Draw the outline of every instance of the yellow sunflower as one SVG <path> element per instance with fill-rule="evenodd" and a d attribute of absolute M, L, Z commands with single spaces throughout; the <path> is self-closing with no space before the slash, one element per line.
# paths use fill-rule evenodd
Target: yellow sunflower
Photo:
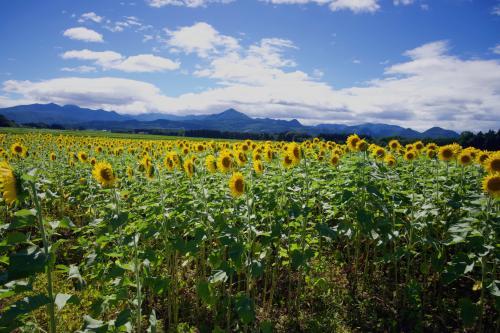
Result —
<path fill-rule="evenodd" d="M 484 192 L 489 193 L 492 197 L 496 198 L 500 198 L 500 175 L 495 175 L 491 174 L 484 178 L 483 183 L 482 182 Z"/>
<path fill-rule="evenodd" d="M 82 162 L 87 162 L 88 158 L 88 156 L 86 152 L 81 151 L 79 152 L 78 153 L 78 159 Z"/>
<path fill-rule="evenodd" d="M 394 167 L 396 164 L 396 160 L 394 156 L 390 154 L 387 154 L 384 159 L 384 162 L 390 167 Z"/>
<path fill-rule="evenodd" d="M 17 142 L 11 145 L 11 151 L 14 156 L 21 157 L 25 157 L 27 153 L 27 150 L 21 143 Z"/>
<path fill-rule="evenodd" d="M 96 180 L 100 183 L 102 187 L 108 188 L 113 186 L 116 182 L 116 178 L 111 165 L 109 163 L 105 162 L 100 162 L 96 163 L 92 172 L 93 175 Z"/>
<path fill-rule="evenodd" d="M 229 181 L 229 186 L 231 193 L 233 197 L 238 197 L 242 195 L 244 193 L 245 189 L 245 184 L 243 175 L 239 172 L 234 172 Z"/>
<path fill-rule="evenodd" d="M 15 174 L 10 166 L 7 162 L 3 161 L 4 162 L 0 162 L 0 190 L 2 191 L 2 195 L 5 201 L 8 205 L 12 205 L 17 199 L 18 195 L 17 186 L 17 182 Z"/>
<path fill-rule="evenodd" d="M 500 173 L 500 152 L 495 152 L 488 157 L 484 163 L 484 166 L 486 170 L 490 173 L 494 174 L 495 173 Z"/>
<path fill-rule="evenodd" d="M 255 172 L 255 173 L 260 174 L 263 172 L 264 168 L 263 164 L 261 160 L 254 160 L 253 163 L 253 168 Z"/>
<path fill-rule="evenodd" d="M 404 159 L 408 161 L 413 161 L 417 156 L 417 152 L 415 150 L 411 149 L 412 150 L 408 150 L 404 155 Z"/>
<path fill-rule="evenodd" d="M 455 152 L 452 146 L 451 145 L 447 145 L 439 148 L 438 156 L 440 160 L 445 161 L 449 161 L 454 158 L 455 154 Z"/>
<path fill-rule="evenodd" d="M 336 167 L 338 165 L 340 160 L 340 156 L 336 154 L 332 154 L 329 161 L 332 166 Z"/>
<path fill-rule="evenodd" d="M 294 161 L 292 156 L 288 153 L 285 153 L 283 157 L 282 163 L 285 168 L 290 168 L 294 165 Z"/>
<path fill-rule="evenodd" d="M 195 167 L 192 159 L 191 158 L 187 158 L 184 160 L 183 167 L 184 171 L 189 178 L 191 178 L 193 175 L 195 171 Z"/>
<path fill-rule="evenodd" d="M 353 134 L 349 136 L 346 141 L 348 148 L 352 151 L 356 151 L 357 147 L 357 144 L 360 139 L 358 135 L 354 134 Z"/>
<path fill-rule="evenodd" d="M 205 165 L 207 169 L 210 173 L 215 173 L 217 170 L 217 163 L 216 158 L 212 155 L 208 155 L 205 160 Z"/>
<path fill-rule="evenodd" d="M 388 145 L 389 147 L 392 151 L 396 151 L 400 149 L 401 145 L 398 140 L 394 140 L 396 139 L 392 140 L 391 140 Z"/>
<path fill-rule="evenodd" d="M 222 151 L 217 160 L 217 168 L 224 173 L 229 171 L 230 170 L 231 170 L 233 164 L 233 160 L 229 152 L 227 151 Z"/>
<path fill-rule="evenodd" d="M 462 151 L 459 155 L 458 157 L 458 161 L 460 165 L 465 166 L 470 164 L 473 162 L 473 158 L 470 153 L 466 151 Z"/>

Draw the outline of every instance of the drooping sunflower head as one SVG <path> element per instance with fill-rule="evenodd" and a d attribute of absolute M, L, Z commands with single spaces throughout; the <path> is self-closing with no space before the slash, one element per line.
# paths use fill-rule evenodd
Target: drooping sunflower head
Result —
<path fill-rule="evenodd" d="M 455 155 L 455 153 L 454 149 L 450 145 L 446 145 L 439 148 L 438 156 L 440 160 L 448 162 L 449 161 L 453 159 Z"/>
<path fill-rule="evenodd" d="M 187 158 L 184 160 L 183 167 L 184 171 L 186 175 L 190 178 L 194 175 L 195 169 L 194 163 L 192 159 L 191 158 Z"/>
<path fill-rule="evenodd" d="M 485 177 L 482 184 L 484 192 L 489 194 L 490 195 L 494 198 L 500 198 L 500 175 L 496 174 L 492 174 Z"/>
<path fill-rule="evenodd" d="M 229 186 L 231 193 L 233 197 L 238 197 L 245 193 L 245 184 L 243 175 L 239 172 L 234 172 L 229 181 Z"/>
<path fill-rule="evenodd" d="M 116 180 L 116 177 L 113 170 L 111 165 L 107 162 L 99 162 L 94 165 L 93 172 L 92 172 L 95 179 L 100 183 L 102 187 L 107 188 L 111 187 L 115 184 Z"/>
<path fill-rule="evenodd" d="M 264 168 L 263 164 L 261 160 L 254 160 L 253 163 L 253 168 L 256 174 L 262 174 Z"/>
<path fill-rule="evenodd" d="M 301 148 L 297 143 L 293 142 L 287 146 L 287 150 L 293 160 L 294 163 L 297 164 L 300 162 L 301 157 L 302 153 Z"/>
<path fill-rule="evenodd" d="M 470 164 L 473 162 L 473 158 L 470 153 L 464 150 L 464 151 L 461 152 L 458 157 L 458 161 L 460 165 L 465 166 Z"/>
<path fill-rule="evenodd" d="M 290 153 L 284 153 L 282 161 L 283 166 L 286 168 L 290 168 L 294 166 L 294 160 Z"/>
<path fill-rule="evenodd" d="M 145 168 L 144 173 L 145 177 L 150 180 L 154 179 L 154 176 L 156 172 L 154 165 L 150 164 Z"/>
<path fill-rule="evenodd" d="M 0 189 L 2 193 L 3 198 L 8 205 L 12 205 L 18 199 L 19 187 L 19 180 L 16 176 L 13 170 L 7 162 L 3 161 L 0 164 Z"/>
<path fill-rule="evenodd" d="M 216 158 L 212 155 L 208 155 L 205 160 L 205 165 L 207 169 L 210 173 L 215 173 L 217 170 L 217 163 Z"/>
<path fill-rule="evenodd" d="M 500 173 L 500 152 L 494 152 L 496 153 L 492 153 L 484 163 L 484 166 L 486 170 L 490 173 L 494 174 L 496 173 Z"/>

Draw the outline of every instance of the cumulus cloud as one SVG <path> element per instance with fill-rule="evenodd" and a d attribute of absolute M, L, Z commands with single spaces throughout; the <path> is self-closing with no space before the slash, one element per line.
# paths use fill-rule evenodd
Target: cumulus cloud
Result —
<path fill-rule="evenodd" d="M 497 111 L 500 104 L 500 64 L 499 60 L 463 59 L 451 54 L 448 41 L 437 41 L 425 44 L 404 53 L 408 60 L 387 66 L 383 76 L 353 87 L 337 89 L 315 77 L 296 69 L 294 62 L 285 56 L 285 51 L 296 46 L 290 41 L 277 39 L 267 39 L 235 51 L 213 55 L 209 58 L 205 58 L 206 66 L 198 70 L 197 75 L 212 79 L 220 85 L 200 92 L 183 94 L 175 97 L 151 84 L 139 81 L 106 77 L 90 79 L 82 78 L 61 78 L 36 82 L 11 80 L 4 82 L 4 94 L 26 100 L 72 104 L 96 108 L 102 107 L 124 113 L 159 112 L 178 114 L 198 114 L 219 112 L 229 107 L 234 107 L 254 117 L 296 118 L 310 124 L 325 122 L 345 123 L 384 122 L 424 130 L 432 126 L 439 126 L 459 130 L 496 129 L 500 127 L 500 117 Z M 108 54 L 106 59 L 112 58 L 114 54 Z"/>
<path fill-rule="evenodd" d="M 314 3 L 320 5 L 328 5 L 331 11 L 349 10 L 355 13 L 359 13 L 368 12 L 372 13 L 377 11 L 380 9 L 380 5 L 378 4 L 378 0 L 260 0 L 274 4 L 305 4 Z M 405 1 L 409 0 L 402 0 Z"/>
<path fill-rule="evenodd" d="M 89 12 L 87 13 L 82 14 L 78 20 L 78 22 L 83 23 L 87 21 L 92 21 L 96 23 L 100 23 L 103 19 L 104 18 L 98 15 L 94 12 Z"/>
<path fill-rule="evenodd" d="M 500 16 L 500 4 L 495 5 L 492 9 L 492 12 L 491 10 L 492 15 L 495 15 Z"/>
<path fill-rule="evenodd" d="M 172 51 L 183 52 L 188 54 L 195 53 L 201 57 L 207 57 L 212 54 L 220 53 L 222 51 L 231 51 L 239 48 L 238 40 L 232 37 L 221 34 L 209 24 L 204 22 L 200 22 L 190 26 L 182 27 L 176 30 L 165 30 L 168 36 L 167 45 Z"/>
<path fill-rule="evenodd" d="M 69 72 L 88 73 L 92 72 L 96 72 L 96 68 L 92 66 L 91 66 L 81 65 L 83 66 L 71 67 L 65 67 L 61 68 L 61 71 Z"/>
<path fill-rule="evenodd" d="M 118 70 L 126 72 L 156 72 L 179 69 L 180 64 L 170 59 L 149 54 L 142 54 L 134 56 L 125 57 L 119 53 L 112 51 L 93 51 L 86 49 L 81 50 L 73 50 L 64 52 L 61 56 L 64 59 L 75 59 L 80 60 L 93 61 L 95 65 L 100 67 L 104 70 Z"/>
<path fill-rule="evenodd" d="M 74 27 L 76 28 L 71 28 L 64 31 L 63 35 L 71 39 L 84 41 L 87 42 L 103 42 L 103 36 L 99 33 L 93 30 L 83 27 Z"/>
<path fill-rule="evenodd" d="M 152 7 L 158 8 L 171 5 L 172 6 L 183 6 L 192 8 L 201 7 L 205 6 L 210 3 L 220 3 L 225 4 L 233 2 L 235 0 L 147 0 L 147 3 Z"/>
<path fill-rule="evenodd" d="M 500 44 L 497 44 L 496 46 L 492 48 L 492 52 L 496 54 L 499 54 L 500 56 Z"/>

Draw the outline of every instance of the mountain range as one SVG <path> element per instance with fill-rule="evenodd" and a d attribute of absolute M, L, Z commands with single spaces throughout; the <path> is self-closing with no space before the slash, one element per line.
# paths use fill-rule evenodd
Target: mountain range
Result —
<path fill-rule="evenodd" d="M 113 111 L 87 109 L 74 105 L 67 105 L 61 106 L 50 102 L 50 104 L 38 104 L 22 105 L 5 108 L 0 108 L 0 114 L 19 124 L 40 123 L 51 125 L 58 124 L 67 127 L 83 128 L 87 129 L 121 131 L 142 129 L 147 130 L 155 129 L 190 130 L 209 130 L 258 133 L 279 133 L 292 131 L 307 133 L 312 135 L 325 134 L 346 134 L 355 133 L 375 137 L 383 137 L 396 136 L 410 138 L 454 138 L 460 136 L 456 132 L 438 127 L 434 127 L 424 132 L 419 132 L 412 129 L 394 125 L 371 123 L 367 123 L 359 125 L 327 124 L 321 124 L 314 126 L 307 126 L 302 124 L 297 120 L 283 120 L 267 118 L 252 118 L 233 109 L 229 109 L 220 113 L 207 115 L 193 115 L 181 116 L 158 113 L 151 113 L 136 115 L 126 115 L 117 113 Z"/>

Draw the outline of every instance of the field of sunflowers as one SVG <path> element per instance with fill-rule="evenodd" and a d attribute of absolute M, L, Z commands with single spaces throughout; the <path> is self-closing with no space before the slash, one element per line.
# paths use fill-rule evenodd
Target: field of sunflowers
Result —
<path fill-rule="evenodd" d="M 450 145 L 417 142 L 404 146 L 394 140 L 383 148 L 352 134 L 344 144 L 316 139 L 299 143 L 135 138 L 78 135 L 34 131 L 30 133 L 0 133 L 0 332 L 420 332 L 498 332 L 500 327 L 499 235 L 500 217 L 500 153 Z"/>

